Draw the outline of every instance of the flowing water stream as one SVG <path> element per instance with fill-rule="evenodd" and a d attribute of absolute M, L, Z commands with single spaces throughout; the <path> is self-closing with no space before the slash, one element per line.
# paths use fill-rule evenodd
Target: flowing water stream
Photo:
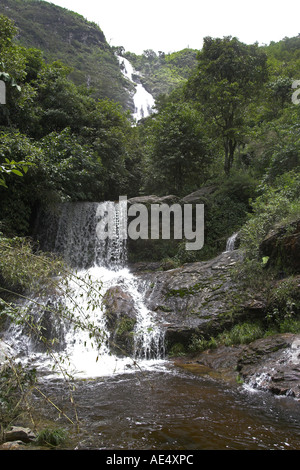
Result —
<path fill-rule="evenodd" d="M 150 450 L 169 449 L 177 450 L 230 449 L 300 449 L 300 404 L 290 397 L 276 398 L 262 392 L 246 389 L 241 385 L 224 383 L 211 376 L 179 367 L 164 355 L 163 333 L 157 326 L 155 315 L 146 308 L 144 302 L 145 285 L 126 268 L 126 240 L 120 237 L 124 207 L 119 203 L 101 203 L 65 204 L 54 218 L 46 218 L 40 229 L 40 235 L 46 247 L 61 254 L 73 269 L 77 268 L 76 276 L 71 279 L 69 295 L 58 299 L 72 305 L 75 324 L 77 319 L 88 318 L 88 324 L 98 329 L 101 341 L 95 346 L 91 331 L 71 328 L 69 322 L 59 322 L 53 317 L 49 322 L 61 340 L 57 353 L 63 366 L 72 376 L 72 402 L 70 398 L 70 382 L 59 368 L 53 368 L 53 357 L 46 354 L 39 345 L 16 327 L 8 331 L 6 340 L 15 351 L 20 360 L 38 368 L 41 391 L 64 413 L 59 413 L 37 393 L 35 397 L 39 418 L 43 422 L 54 422 L 58 425 L 70 428 L 71 434 L 75 428 L 65 418 L 65 414 L 75 422 L 75 408 L 80 422 L 79 430 L 73 433 L 70 448 L 83 449 Z M 132 357 L 118 357 L 110 352 L 105 317 L 105 307 L 101 302 L 103 294 L 113 286 L 118 286 L 133 297 L 137 316 L 134 353 Z M 101 215 L 110 209 L 114 216 L 115 238 L 100 240 L 96 233 Z M 48 299 L 43 299 L 44 304 L 56 302 L 56 294 L 49 293 Z M 35 308 L 32 313 L 40 316 L 46 313 L 43 309 Z M 92 293 L 84 290 L 86 278 L 92 287 Z"/>
<path fill-rule="evenodd" d="M 148 116 L 153 112 L 153 108 L 155 101 L 153 97 L 144 87 L 139 79 L 139 72 L 135 71 L 131 63 L 124 57 L 118 56 L 119 63 L 121 67 L 121 70 L 126 79 L 133 83 L 135 87 L 135 91 L 133 95 L 134 108 L 133 117 L 137 121 Z"/>

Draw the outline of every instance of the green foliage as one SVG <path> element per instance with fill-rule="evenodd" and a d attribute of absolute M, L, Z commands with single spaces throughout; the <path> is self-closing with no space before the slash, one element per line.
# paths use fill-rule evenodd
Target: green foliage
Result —
<path fill-rule="evenodd" d="M 265 49 L 268 56 L 268 60 L 269 68 L 271 69 L 273 76 L 283 76 L 297 79 L 299 70 L 300 58 L 299 52 L 300 42 L 300 35 L 289 38 L 287 36 L 280 41 L 276 42 L 272 41 Z"/>
<path fill-rule="evenodd" d="M 188 347 L 189 351 L 193 353 L 198 353 L 203 351 L 207 349 L 213 349 L 217 347 L 217 343 L 215 339 L 216 338 L 211 337 L 210 339 L 206 339 L 202 336 L 193 335 L 193 336 L 190 343 Z"/>
<path fill-rule="evenodd" d="M 219 343 L 228 346 L 240 344 L 247 344 L 251 342 L 264 336 L 264 330 L 259 324 L 246 322 L 244 323 L 235 325 L 232 329 L 223 333 L 219 335 L 218 340 Z"/>
<path fill-rule="evenodd" d="M 57 447 L 65 443 L 67 438 L 67 433 L 65 429 L 61 428 L 55 428 L 47 427 L 38 432 L 38 434 L 35 440 L 36 444 L 42 446 Z"/>
<path fill-rule="evenodd" d="M 44 155 L 43 167 L 47 175 L 47 184 L 56 194 L 60 194 L 60 199 L 64 201 L 71 200 L 76 201 L 97 199 L 103 192 L 103 165 L 100 157 L 89 144 L 81 143 L 82 139 L 72 133 L 68 127 L 60 132 L 53 132 L 44 137 L 40 142 L 41 148 Z"/>
<path fill-rule="evenodd" d="M 277 138 L 271 150 L 271 155 L 265 178 L 268 181 L 272 182 L 280 175 L 292 170 L 299 171 L 300 167 L 300 161 L 299 157 L 300 153 L 300 137 L 299 114 L 299 109 L 294 106 L 289 112 L 289 114 L 284 121 L 283 117 L 277 129 Z"/>
<path fill-rule="evenodd" d="M 46 174 L 41 164 L 42 156 L 42 151 L 31 139 L 15 131 L 3 127 L 0 131 L 0 160 L 1 168 L 5 168 L 5 184 L 7 187 L 0 187 L 0 219 L 2 222 L 2 229 L 9 233 L 13 233 L 24 234 L 28 233 L 32 208 L 38 199 L 42 191 L 46 192 L 45 178 L 41 176 Z M 13 169 L 21 170 L 23 177 L 17 176 Z"/>
<path fill-rule="evenodd" d="M 0 35 L 0 51 L 1 53 L 5 50 L 11 45 L 12 40 L 15 36 L 17 32 L 17 28 L 14 26 L 13 22 L 8 19 L 10 18 L 8 18 L 2 14 L 0 14 L 0 22 L 1 26 Z"/>
<path fill-rule="evenodd" d="M 154 192 L 165 195 L 169 194 L 184 195 L 198 188 L 207 176 L 207 164 L 212 159 L 211 150 L 208 142 L 202 128 L 202 120 L 200 115 L 187 103 L 169 103 L 158 115 L 154 115 L 147 129 L 149 134 L 152 138 L 148 145 L 149 159 L 149 167 L 147 170 L 147 180 L 145 183 L 145 190 L 148 192 Z"/>
<path fill-rule="evenodd" d="M 280 329 L 284 328 L 293 323 L 300 312 L 300 296 L 299 292 L 298 279 L 291 276 L 277 282 L 273 285 L 271 290 L 270 290 L 268 302 L 268 312 L 267 317 L 268 321 L 273 321 L 280 326 Z"/>
<path fill-rule="evenodd" d="M 290 91 L 290 100 L 281 111 L 280 115 L 273 119 L 269 119 L 270 117 L 268 113 L 260 117 L 264 122 L 257 126 L 252 128 L 247 145 L 244 148 L 244 156 L 248 156 L 248 166 L 256 173 L 259 178 L 271 183 L 275 180 L 277 176 L 292 170 L 299 171 L 299 106 L 292 104 Z"/>
<path fill-rule="evenodd" d="M 193 96 L 206 118 L 210 120 L 214 135 L 218 134 L 222 140 L 224 149 L 224 168 L 226 175 L 230 173 L 233 164 L 235 152 L 239 142 L 243 142 L 245 130 L 245 120 L 247 108 L 252 101 L 256 99 L 267 77 L 266 56 L 256 45 L 245 45 L 235 38 L 229 37 L 213 39 L 207 36 L 204 40 L 203 48 L 197 56 L 198 66 L 196 71 L 188 82 L 187 91 L 187 96 Z"/>
<path fill-rule="evenodd" d="M 259 253 L 259 245 L 268 233 L 270 229 L 281 223 L 294 219 L 300 215 L 300 177 L 299 172 L 291 171 L 277 178 L 272 185 L 265 185 L 260 188 L 260 195 L 256 197 L 252 204 L 252 212 L 249 216 L 249 220 L 244 224 L 240 231 L 241 245 L 246 255 L 250 259 L 258 259 Z"/>
<path fill-rule="evenodd" d="M 209 349 L 214 349 L 223 345 L 228 347 L 232 346 L 248 344 L 258 339 L 263 338 L 278 333 L 288 333 L 299 334 L 300 330 L 300 323 L 299 319 L 286 316 L 276 316 L 275 314 L 273 318 L 267 318 L 267 323 L 251 321 L 236 324 L 230 329 L 224 331 L 217 336 L 206 339 L 202 336 L 194 335 L 191 339 L 188 349 L 191 353 L 200 353 Z M 175 355 L 177 350 L 180 351 L 179 345 L 175 351 Z"/>
<path fill-rule="evenodd" d="M 185 355 L 186 354 L 186 350 L 183 344 L 179 343 L 175 343 L 170 349 L 168 352 L 168 356 L 171 357 L 180 357 Z"/>
<path fill-rule="evenodd" d="M 3 186 L 7 188 L 7 186 L 3 175 L 6 174 L 11 174 L 21 176 L 23 176 L 23 172 L 26 174 L 28 170 L 28 167 L 31 163 L 24 161 L 18 161 L 18 162 L 7 160 L 9 159 L 5 158 L 5 162 L 1 164 L 0 165 L 0 186 Z"/>
<path fill-rule="evenodd" d="M 1 279 L 0 295 L 7 290 L 13 292 L 20 292 L 33 291 L 37 289 L 41 289 L 42 284 L 46 288 L 48 284 L 48 280 L 53 276 L 60 272 L 63 266 L 59 260 L 49 256 L 45 253 L 37 253 L 34 249 L 34 245 L 31 240 L 17 237 L 11 239 L 0 236 L 0 281 Z"/>

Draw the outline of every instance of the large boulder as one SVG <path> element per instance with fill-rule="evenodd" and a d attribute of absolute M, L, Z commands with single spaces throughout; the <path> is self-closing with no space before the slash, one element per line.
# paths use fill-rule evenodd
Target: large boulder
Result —
<path fill-rule="evenodd" d="M 203 203 L 205 198 L 216 191 L 218 187 L 215 185 L 211 185 L 209 186 L 205 186 L 198 190 L 194 191 L 194 192 L 187 195 L 182 198 L 182 203 L 194 203 L 192 204 L 199 203 Z"/>
<path fill-rule="evenodd" d="M 137 312 L 134 304 L 134 300 L 129 293 L 123 291 L 120 286 L 115 286 L 108 289 L 104 296 L 104 303 L 107 327 L 110 333 L 110 337 L 109 342 L 111 351 L 119 356 L 129 356 L 133 354 L 134 350 L 134 328 L 137 320 L 136 318 Z"/>
<path fill-rule="evenodd" d="M 19 426 L 12 426 L 11 428 L 4 433 L 4 438 L 5 442 L 11 442 L 20 441 L 23 443 L 28 443 L 34 440 L 36 436 L 30 428 L 27 428 Z"/>

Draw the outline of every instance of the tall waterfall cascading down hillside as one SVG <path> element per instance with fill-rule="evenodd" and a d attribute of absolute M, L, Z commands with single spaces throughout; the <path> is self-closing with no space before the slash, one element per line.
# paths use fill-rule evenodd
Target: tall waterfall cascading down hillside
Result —
<path fill-rule="evenodd" d="M 47 298 L 37 300 L 45 306 L 45 310 L 36 304 L 37 298 L 29 307 L 33 316 L 54 333 L 60 344 L 57 347 L 60 357 L 65 357 L 64 363 L 68 365 L 68 371 L 76 376 L 102 376 L 134 369 L 133 365 L 138 361 L 138 365 L 146 368 L 161 364 L 164 360 L 164 332 L 157 326 L 154 314 L 145 307 L 144 298 L 147 285 L 126 267 L 127 254 L 126 239 L 121 232 L 124 228 L 122 222 L 128 205 L 122 201 L 116 203 L 108 201 L 100 203 L 66 203 L 61 206 L 59 214 L 43 218 L 40 231 L 40 235 L 44 248 L 59 253 L 75 273 L 68 281 L 67 295 L 48 294 Z M 117 355 L 113 354 L 110 349 L 110 333 L 107 327 L 107 319 L 105 313 L 105 293 L 116 287 L 133 300 L 133 306 L 136 317 L 134 333 L 134 350 L 131 358 L 123 354 Z M 15 325 L 8 333 L 7 341 L 16 351 L 21 359 L 36 363 L 38 367 L 51 369 L 51 359 L 36 342 L 31 339 Z M 109 210 L 113 215 L 113 228 L 111 236 L 103 240 L 97 236 L 97 226 L 101 217 Z M 48 312 L 46 307 L 50 305 L 55 308 L 62 303 L 72 312 L 72 320 L 68 317 L 65 321 Z M 87 329 L 78 327 L 83 323 L 89 325 Z M 93 335 L 96 330 L 97 338 Z"/>
<path fill-rule="evenodd" d="M 127 79 L 135 85 L 135 92 L 133 96 L 134 107 L 133 118 L 138 121 L 143 118 L 148 117 L 153 111 L 153 106 L 155 105 L 155 101 L 153 97 L 144 87 L 140 81 L 135 78 L 139 75 L 134 69 L 130 62 L 126 58 L 119 56 L 117 56 L 122 72 L 126 79 Z"/>

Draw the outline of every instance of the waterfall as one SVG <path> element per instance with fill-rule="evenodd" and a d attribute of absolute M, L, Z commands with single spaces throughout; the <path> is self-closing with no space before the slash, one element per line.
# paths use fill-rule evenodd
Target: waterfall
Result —
<path fill-rule="evenodd" d="M 100 203 L 68 203 L 61 206 L 58 212 L 44 217 L 40 225 L 40 235 L 43 240 L 43 249 L 49 249 L 60 254 L 72 269 L 72 274 L 67 281 L 67 290 L 60 295 L 56 292 L 39 299 L 35 298 L 33 307 L 29 300 L 24 307 L 29 308 L 32 315 L 44 325 L 43 329 L 50 338 L 52 333 L 59 339 L 58 352 L 68 366 L 68 371 L 77 376 L 100 376 L 130 370 L 136 360 L 142 361 L 144 367 L 151 367 L 164 359 L 164 333 L 157 325 L 154 312 L 147 310 L 144 300 L 148 285 L 132 273 L 126 265 L 127 257 L 127 246 L 124 234 L 124 218 L 127 214 L 127 201 L 113 202 L 109 201 Z M 106 307 L 104 300 L 108 290 L 117 287 L 134 302 L 132 308 L 137 316 L 133 333 L 134 343 L 132 356 L 116 355 L 110 351 L 110 331 L 107 326 Z M 34 361 L 41 368 L 51 368 L 51 358 L 47 356 L 37 341 L 27 337 L 20 328 L 13 326 L 8 333 L 8 344 L 17 347 L 19 355 L 30 361 Z M 109 211 L 112 224 L 110 237 L 99 237 L 97 230 L 102 219 Z M 64 320 L 47 309 L 50 305 L 52 310 L 69 311 L 69 316 Z M 88 328 L 79 328 L 83 324 Z M 65 284 L 63 278 L 60 283 Z"/>
<path fill-rule="evenodd" d="M 237 239 L 238 233 L 234 233 L 234 234 L 230 236 L 227 240 L 225 252 L 229 252 L 234 251 L 235 247 L 236 237 Z"/>
<path fill-rule="evenodd" d="M 125 266 L 127 258 L 126 245 L 126 238 L 119 235 L 120 221 L 124 216 L 125 204 L 107 201 L 100 203 L 68 203 L 62 204 L 59 208 L 59 214 L 53 214 L 47 217 L 44 223 L 46 225 L 41 233 L 43 249 L 54 251 L 61 254 L 66 263 L 70 266 L 81 269 L 86 269 L 92 266 L 103 266 L 112 269 L 119 269 Z M 112 214 L 113 220 L 112 224 L 113 230 L 112 236 L 102 240 L 97 235 L 97 225 L 103 216 L 109 212 Z"/>
<path fill-rule="evenodd" d="M 143 86 L 138 79 L 139 73 L 135 71 L 131 64 L 127 59 L 120 56 L 117 56 L 122 72 L 126 79 L 127 79 L 135 85 L 135 91 L 133 97 L 134 107 L 133 118 L 137 121 L 143 118 L 147 117 L 153 112 L 153 108 L 155 101 L 153 97 Z"/>

